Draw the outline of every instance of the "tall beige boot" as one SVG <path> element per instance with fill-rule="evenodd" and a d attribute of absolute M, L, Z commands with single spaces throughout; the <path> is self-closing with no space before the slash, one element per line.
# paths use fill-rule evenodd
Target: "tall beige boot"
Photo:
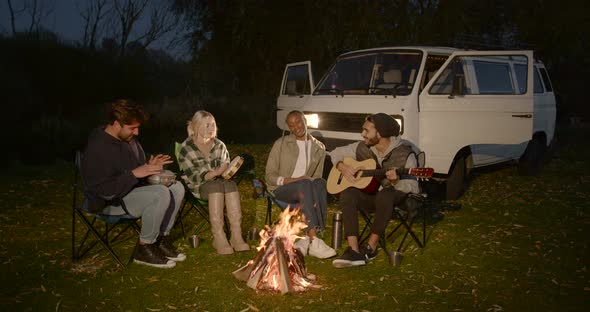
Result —
<path fill-rule="evenodd" d="M 241 226 L 242 216 L 240 200 L 240 196 L 238 192 L 234 192 L 225 194 L 226 204 L 227 213 L 230 225 L 231 234 L 230 243 L 235 251 L 246 251 L 251 249 L 248 244 L 244 242 L 241 232 Z"/>
<path fill-rule="evenodd" d="M 213 241 L 212 245 L 217 251 L 217 253 L 224 255 L 228 254 L 232 254 L 234 251 L 228 242 L 226 235 L 224 231 L 224 197 L 223 193 L 213 193 L 208 195 L 208 201 L 209 215 L 213 237 Z"/>

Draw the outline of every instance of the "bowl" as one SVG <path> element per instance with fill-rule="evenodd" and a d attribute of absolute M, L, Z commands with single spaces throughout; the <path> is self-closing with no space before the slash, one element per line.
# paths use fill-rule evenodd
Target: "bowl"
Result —
<path fill-rule="evenodd" d="M 149 184 L 156 185 L 162 185 L 169 186 L 174 183 L 176 178 L 176 174 L 173 172 L 169 170 L 164 170 L 160 173 L 149 176 L 147 180 Z"/>

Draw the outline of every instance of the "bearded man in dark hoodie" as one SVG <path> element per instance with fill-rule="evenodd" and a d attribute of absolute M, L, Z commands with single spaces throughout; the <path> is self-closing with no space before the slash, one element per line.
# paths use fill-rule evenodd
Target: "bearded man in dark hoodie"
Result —
<path fill-rule="evenodd" d="M 178 252 L 167 238 L 184 197 L 184 188 L 178 181 L 168 187 L 163 185 L 147 185 L 146 178 L 162 171 L 164 165 L 171 163 L 170 156 L 159 154 L 151 157 L 147 161 L 143 148 L 137 140 L 141 124 L 147 122 L 147 116 L 141 105 L 130 100 L 120 99 L 110 104 L 108 111 L 108 123 L 93 130 L 89 137 L 82 163 L 82 174 L 90 199 L 89 208 L 91 212 L 109 215 L 121 215 L 126 213 L 120 204 L 115 200 L 122 199 L 128 212 L 133 216 L 142 218 L 142 225 L 138 244 L 134 256 L 134 262 L 161 268 L 170 268 L 175 266 L 176 262 L 186 260 L 186 255 Z"/>

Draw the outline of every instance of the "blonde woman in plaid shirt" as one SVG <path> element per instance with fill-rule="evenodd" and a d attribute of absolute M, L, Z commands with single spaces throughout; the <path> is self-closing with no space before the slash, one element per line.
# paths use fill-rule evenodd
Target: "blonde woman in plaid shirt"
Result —
<path fill-rule="evenodd" d="M 221 140 L 217 139 L 217 129 L 215 120 L 212 114 L 203 110 L 196 112 L 187 125 L 188 138 L 182 143 L 179 153 L 180 168 L 186 173 L 183 177 L 196 197 L 208 200 L 208 205 L 213 238 L 213 245 L 219 254 L 230 254 L 236 251 L 246 251 L 250 249 L 243 239 L 241 233 L 241 221 L 242 217 L 239 192 L 235 182 L 221 177 L 222 173 L 228 168 L 230 161 L 229 154 L 225 145 Z M 228 243 L 224 230 L 224 205 L 226 207 L 232 235 Z"/>

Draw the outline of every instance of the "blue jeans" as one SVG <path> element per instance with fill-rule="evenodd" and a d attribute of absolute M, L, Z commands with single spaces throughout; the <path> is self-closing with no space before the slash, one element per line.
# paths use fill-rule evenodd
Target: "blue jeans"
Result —
<path fill-rule="evenodd" d="M 315 228 L 319 231 L 323 231 L 325 227 L 327 211 L 327 201 L 326 180 L 319 178 L 321 179 L 307 180 L 301 180 L 280 186 L 273 192 L 276 198 L 281 201 L 294 204 L 298 204 L 301 208 L 308 226 L 307 230 Z"/>
<path fill-rule="evenodd" d="M 124 197 L 123 197 L 126 207 L 130 214 L 136 217 L 141 217 L 142 221 L 142 225 L 140 235 L 140 241 L 150 244 L 156 241 L 160 234 L 167 235 L 170 231 L 172 227 L 184 196 L 184 188 L 181 183 L 177 182 L 168 187 L 161 185 L 150 185 L 135 188 Z M 125 213 L 121 206 L 108 206 L 103 209 L 103 214 L 114 215 L 120 215 Z M 174 204 L 171 206 L 171 197 L 174 197 Z M 166 213 L 169 208 L 173 210 Z"/>

